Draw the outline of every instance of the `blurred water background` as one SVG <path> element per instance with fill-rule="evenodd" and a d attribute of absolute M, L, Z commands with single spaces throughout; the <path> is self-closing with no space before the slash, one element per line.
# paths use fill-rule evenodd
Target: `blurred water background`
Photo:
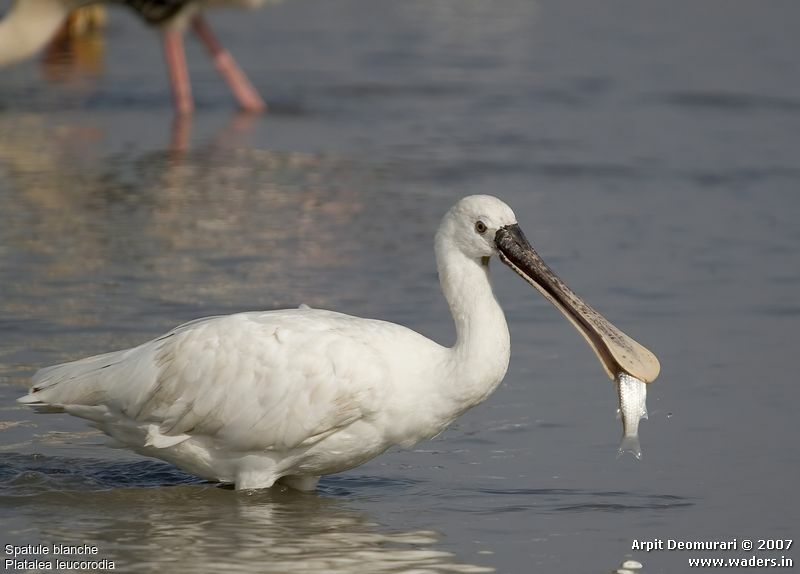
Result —
<path fill-rule="evenodd" d="M 175 122 L 157 36 L 124 11 L 112 10 L 106 31 L 62 53 L 1 71 L 0 105 L 0 543 L 92 543 L 122 571 L 229 572 L 610 572 L 626 559 L 640 560 L 646 573 L 688 571 L 688 557 L 795 557 L 790 552 L 649 552 L 631 550 L 633 539 L 723 540 L 795 537 L 800 516 L 796 360 L 800 317 L 800 35 L 800 4 L 791 0 L 624 1 L 558 0 L 289 0 L 253 13 L 218 12 L 209 19 L 272 107 L 263 118 L 241 117 L 198 45 L 188 46 L 197 110 L 192 122 Z M 494 264 L 495 287 L 512 331 L 512 360 L 506 380 L 494 395 L 432 441 L 386 454 L 355 470 L 323 479 L 317 495 L 277 491 L 247 495 L 205 484 L 166 465 L 102 446 L 103 437 L 67 415 L 37 415 L 14 404 L 35 368 L 140 343 L 192 318 L 236 311 L 310 305 L 399 322 L 449 344 L 454 330 L 436 280 L 431 239 L 441 216 L 460 196 L 487 192 L 508 201 L 538 251 L 580 295 L 659 356 L 664 370 L 649 392 L 650 419 L 640 427 L 644 458 L 615 457 L 620 432 L 613 387 L 582 340 L 550 305 L 501 265 Z"/>

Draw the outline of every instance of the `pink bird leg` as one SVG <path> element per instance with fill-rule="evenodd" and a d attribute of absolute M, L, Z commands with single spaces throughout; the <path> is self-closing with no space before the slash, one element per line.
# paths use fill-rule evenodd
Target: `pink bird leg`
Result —
<path fill-rule="evenodd" d="M 173 97 L 177 113 L 181 115 L 191 114 L 193 110 L 193 103 L 190 80 L 186 63 L 182 34 L 179 30 L 165 29 L 162 36 L 164 52 L 173 93 Z"/>
<path fill-rule="evenodd" d="M 192 20 L 193 30 L 205 46 L 212 58 L 217 69 L 227 83 L 241 108 L 247 112 L 256 113 L 266 111 L 266 104 L 228 51 L 224 48 L 216 37 L 203 17 L 199 15 Z"/>

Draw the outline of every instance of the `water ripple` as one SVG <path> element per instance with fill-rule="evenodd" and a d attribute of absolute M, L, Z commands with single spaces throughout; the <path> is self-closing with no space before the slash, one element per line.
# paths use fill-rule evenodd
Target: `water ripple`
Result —
<path fill-rule="evenodd" d="M 688 498 L 671 494 L 649 493 L 618 491 L 595 491 L 579 489 L 548 488 L 538 489 L 511 489 L 479 488 L 476 492 L 495 497 L 514 497 L 514 504 L 500 507 L 492 506 L 491 512 L 513 512 L 533 508 L 539 511 L 562 512 L 588 512 L 597 511 L 616 512 L 659 509 L 663 510 L 695 506 L 695 502 Z"/>
<path fill-rule="evenodd" d="M 658 98 L 667 104 L 682 108 L 695 109 L 702 111 L 711 110 L 740 112 L 745 111 L 772 111 L 796 113 L 800 111 L 800 100 L 791 98 L 758 94 L 710 90 L 708 91 L 678 91 L 666 94 Z"/>
<path fill-rule="evenodd" d="M 0 525 L 8 535 L 5 541 L 17 544 L 89 544 L 98 547 L 99 558 L 113 560 L 116 568 L 136 573 L 168 569 L 173 572 L 326 572 L 493 572 L 493 567 L 458 562 L 453 554 L 437 547 L 440 535 L 431 530 L 383 531 L 370 516 L 344 507 L 342 494 L 358 489 L 379 490 L 406 488 L 414 482 L 360 476 L 327 478 L 319 496 L 278 488 L 260 491 L 238 492 L 208 484 L 157 461 L 114 461 L 11 454 L 0 457 L 0 506 L 13 509 L 12 520 L 0 516 Z"/>
<path fill-rule="evenodd" d="M 147 488 L 176 485 L 199 484 L 204 483 L 200 479 L 181 472 L 171 465 L 150 460 L 134 461 L 115 461 L 45 456 L 37 454 L 27 455 L 13 453 L 3 455 L 0 459 L 0 500 L 10 497 L 27 497 L 49 492 L 100 490 L 119 488 Z"/>

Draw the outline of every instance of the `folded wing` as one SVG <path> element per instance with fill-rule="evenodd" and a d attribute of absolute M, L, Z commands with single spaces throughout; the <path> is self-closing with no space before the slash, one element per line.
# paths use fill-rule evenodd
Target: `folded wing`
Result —
<path fill-rule="evenodd" d="M 111 425 L 115 419 L 149 426 L 148 443 L 154 446 L 169 446 L 193 436 L 211 437 L 229 449 L 245 451 L 269 449 L 284 450 L 313 443 L 359 419 L 370 418 L 391 388 L 386 365 L 369 343 L 371 327 L 377 329 L 378 323 L 320 310 L 302 309 L 213 317 L 189 323 L 138 347 L 42 369 L 34 377 L 31 392 L 20 401 L 60 408 L 72 414 Z"/>

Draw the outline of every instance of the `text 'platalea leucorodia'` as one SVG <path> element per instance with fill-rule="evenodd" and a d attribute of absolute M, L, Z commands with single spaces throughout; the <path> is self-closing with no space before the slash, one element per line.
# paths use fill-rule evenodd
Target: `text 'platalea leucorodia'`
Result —
<path fill-rule="evenodd" d="M 195 320 L 143 345 L 39 370 L 33 378 L 31 391 L 19 401 L 87 419 L 117 442 L 142 454 L 163 459 L 206 479 L 235 484 L 240 489 L 266 488 L 278 481 L 297 489 L 312 490 L 321 476 L 356 467 L 396 444 L 406 448 L 438 434 L 461 414 L 484 400 L 502 381 L 509 363 L 510 339 L 504 315 L 493 293 L 489 278 L 489 260 L 496 255 L 558 307 L 585 337 L 612 378 L 622 371 L 649 383 L 658 375 L 658 362 L 649 351 L 619 331 L 566 287 L 533 250 L 519 227 L 512 209 L 492 196 L 467 196 L 444 215 L 434 242 L 440 282 L 457 327 L 456 345 L 446 348 L 401 325 L 309 308 L 245 313 Z"/>

